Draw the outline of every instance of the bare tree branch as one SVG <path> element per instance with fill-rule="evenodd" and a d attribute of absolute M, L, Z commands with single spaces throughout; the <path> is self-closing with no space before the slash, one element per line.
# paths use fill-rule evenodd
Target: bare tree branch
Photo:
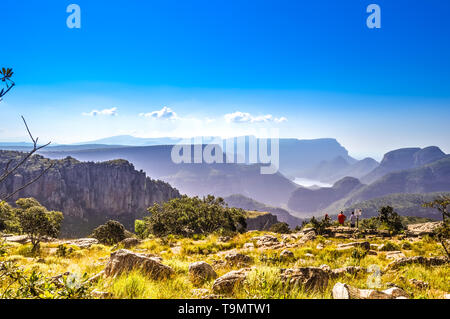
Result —
<path fill-rule="evenodd" d="M 48 167 L 35 178 L 26 184 L 19 188 L 15 190 L 11 193 L 7 195 L 4 195 L 0 196 L 0 199 L 1 197 L 3 201 L 6 201 L 22 190 L 34 183 L 38 180 L 54 166 L 53 162 L 49 167 Z"/>

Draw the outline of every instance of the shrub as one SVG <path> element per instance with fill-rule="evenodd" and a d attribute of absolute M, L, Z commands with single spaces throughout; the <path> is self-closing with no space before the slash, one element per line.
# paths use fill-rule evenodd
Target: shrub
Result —
<path fill-rule="evenodd" d="M 111 220 L 106 223 L 106 224 L 99 226 L 95 229 L 91 235 L 91 237 L 95 238 L 101 243 L 107 245 L 112 245 L 116 244 L 126 238 L 125 229 L 123 225 L 117 221 Z"/>
<path fill-rule="evenodd" d="M 16 209 L 21 229 L 29 237 L 33 247 L 32 248 L 33 252 L 38 251 L 40 243 L 44 237 L 49 237 L 56 238 L 59 234 L 63 218 L 63 214 L 61 212 L 49 211 L 33 198 L 23 198 L 16 201 L 18 208 Z"/>
<path fill-rule="evenodd" d="M 215 232 L 221 233 L 238 232 L 243 232 L 246 228 L 246 221 L 245 212 L 241 209 L 231 208 L 227 207 L 223 199 L 209 195 L 201 199 L 197 197 L 191 198 L 187 196 L 170 200 L 162 205 L 155 204 L 148 209 L 150 216 L 145 219 L 149 232 L 160 237 L 165 236 L 169 234 L 185 236 L 192 236 L 195 234 L 209 234 Z"/>
<path fill-rule="evenodd" d="M 366 230 L 376 230 L 380 226 L 380 222 L 378 218 L 376 217 L 370 217 L 372 218 L 367 218 L 360 221 L 359 226 L 360 224 L 361 229 Z"/>
<path fill-rule="evenodd" d="M 319 221 L 319 220 L 314 217 L 312 217 L 309 223 L 311 224 L 314 229 L 316 233 L 320 235 L 325 233 L 326 232 L 326 228 L 331 226 L 331 223 L 330 218 L 328 218 L 326 217 Z"/>
<path fill-rule="evenodd" d="M 142 239 L 148 237 L 148 228 L 144 220 L 135 220 L 135 232 L 138 237 Z"/>
<path fill-rule="evenodd" d="M 283 234 L 287 234 L 291 232 L 291 231 L 288 224 L 284 222 L 280 222 L 275 224 L 270 227 L 270 231 L 273 232 Z"/>
<path fill-rule="evenodd" d="M 395 251 L 400 250 L 400 247 L 394 243 L 393 243 L 389 241 L 389 242 L 386 243 L 382 246 L 381 251 Z"/>

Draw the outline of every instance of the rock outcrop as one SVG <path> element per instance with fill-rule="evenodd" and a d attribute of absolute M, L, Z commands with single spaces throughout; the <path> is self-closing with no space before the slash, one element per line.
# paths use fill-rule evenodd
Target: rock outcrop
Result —
<path fill-rule="evenodd" d="M 406 235 L 411 237 L 428 235 L 432 235 L 439 226 L 442 225 L 442 222 L 427 222 L 429 223 L 412 224 L 407 226 Z"/>
<path fill-rule="evenodd" d="M 253 260 L 250 256 L 238 253 L 230 253 L 225 256 L 225 259 L 228 265 L 233 266 L 241 265 L 242 266 L 248 265 L 252 263 L 254 261 Z"/>
<path fill-rule="evenodd" d="M 144 254 L 134 253 L 131 251 L 125 249 L 121 249 L 112 253 L 109 261 L 105 268 L 104 273 L 106 277 L 114 277 L 133 270 L 138 270 L 145 274 L 152 279 L 161 279 L 169 277 L 174 273 L 172 268 L 161 263 L 160 259 L 148 256 Z"/>

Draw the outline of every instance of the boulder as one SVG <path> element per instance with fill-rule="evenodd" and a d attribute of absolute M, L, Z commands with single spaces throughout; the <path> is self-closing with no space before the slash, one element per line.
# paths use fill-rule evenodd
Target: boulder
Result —
<path fill-rule="evenodd" d="M 336 278 L 343 275 L 348 274 L 352 275 L 356 275 L 362 272 L 366 272 L 365 271 L 362 267 L 354 266 L 348 266 L 346 267 L 339 268 L 331 270 L 330 271 L 331 277 Z"/>
<path fill-rule="evenodd" d="M 414 264 L 418 264 L 426 266 L 437 266 L 446 264 L 449 262 L 449 258 L 448 258 L 444 256 L 432 257 L 414 256 L 416 257 L 401 258 L 392 262 L 391 263 L 387 265 L 386 270 L 394 270 L 407 265 Z"/>
<path fill-rule="evenodd" d="M 251 238 L 256 241 L 256 245 L 257 247 L 270 248 L 277 248 L 282 246 L 277 237 L 270 235 L 265 235 L 257 237 Z"/>
<path fill-rule="evenodd" d="M 99 242 L 97 239 L 93 238 L 78 238 L 80 239 L 76 239 L 65 242 L 65 244 L 69 245 L 73 245 L 78 247 L 81 249 L 83 249 L 90 248 L 92 245 L 99 244 Z"/>
<path fill-rule="evenodd" d="M 338 282 L 334 286 L 332 292 L 333 299 L 400 299 L 409 298 L 408 294 L 400 288 L 396 287 L 391 288 L 381 291 L 370 289 L 361 289 L 353 287 L 343 283 Z"/>
<path fill-rule="evenodd" d="M 359 247 L 364 249 L 366 250 L 370 250 L 371 247 L 369 242 L 365 241 L 363 242 L 354 242 L 343 244 L 339 244 L 337 248 L 337 250 L 347 250 Z"/>
<path fill-rule="evenodd" d="M 200 262 L 195 262 L 190 264 L 189 267 L 189 274 L 193 282 L 200 283 L 213 279 L 214 279 L 218 276 L 212 267 L 212 266 L 207 263 L 203 261 L 198 261 Z"/>
<path fill-rule="evenodd" d="M 403 252 L 399 251 L 391 251 L 386 253 L 386 258 L 388 259 L 392 259 L 397 260 L 406 257 Z"/>
<path fill-rule="evenodd" d="M 429 288 L 429 283 L 424 281 L 412 278 L 408 281 L 417 288 L 420 289 L 425 289 Z"/>
<path fill-rule="evenodd" d="M 300 268 L 284 269 L 280 269 L 281 275 L 281 281 L 285 284 L 291 286 L 299 286 L 303 287 L 307 291 L 323 291 L 327 287 L 329 278 L 329 272 L 320 267 L 302 267 Z"/>
<path fill-rule="evenodd" d="M 243 246 L 244 249 L 254 249 L 255 247 L 253 243 L 245 243 Z"/>
<path fill-rule="evenodd" d="M 91 295 L 93 298 L 102 299 L 106 299 L 112 297 L 112 294 L 110 292 L 106 292 L 97 290 L 93 290 L 91 293 Z"/>
<path fill-rule="evenodd" d="M 238 253 L 230 253 L 225 256 L 226 263 L 232 266 L 241 265 L 247 265 L 251 263 L 252 263 L 253 259 L 250 256 Z"/>
<path fill-rule="evenodd" d="M 174 272 L 172 268 L 162 264 L 158 258 L 148 256 L 148 255 L 136 253 L 125 249 L 121 249 L 112 253 L 108 262 L 105 268 L 105 276 L 110 277 L 115 277 L 125 272 L 128 272 L 134 270 L 139 270 L 141 271 L 152 279 L 160 279 L 170 277 Z"/>
<path fill-rule="evenodd" d="M 136 246 L 140 244 L 142 242 L 139 239 L 133 237 L 127 238 L 126 238 L 119 243 L 122 244 L 125 249 L 128 249 Z"/>
<path fill-rule="evenodd" d="M 244 268 L 239 270 L 231 271 L 220 277 L 216 279 L 214 283 L 212 288 L 215 294 L 228 294 L 232 292 L 234 288 L 242 284 L 245 280 L 251 268 Z"/>

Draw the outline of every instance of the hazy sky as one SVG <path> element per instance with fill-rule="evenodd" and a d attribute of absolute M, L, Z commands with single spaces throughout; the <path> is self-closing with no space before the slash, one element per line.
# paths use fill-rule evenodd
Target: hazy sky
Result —
<path fill-rule="evenodd" d="M 450 114 L 450 2 L 438 0 L 420 1 L 365 1 L 357 0 L 335 1 L 168 1 L 89 1 L 1 0 L 2 41 L 0 53 L 0 66 L 14 68 L 17 86 L 0 103 L 0 141 L 21 141 L 26 139 L 19 115 L 26 115 L 35 134 L 46 140 L 62 143 L 92 140 L 109 136 L 127 134 L 143 137 L 212 135 L 228 136 L 257 133 L 267 128 L 278 128 L 282 137 L 313 138 L 334 137 L 355 156 L 381 156 L 384 152 L 402 147 L 437 145 L 450 154 L 450 131 L 448 127 Z M 371 30 L 366 27 L 366 6 L 375 2 L 381 6 L 382 29 Z M 81 8 L 81 29 L 69 29 L 66 25 L 66 5 L 76 2 Z"/>

